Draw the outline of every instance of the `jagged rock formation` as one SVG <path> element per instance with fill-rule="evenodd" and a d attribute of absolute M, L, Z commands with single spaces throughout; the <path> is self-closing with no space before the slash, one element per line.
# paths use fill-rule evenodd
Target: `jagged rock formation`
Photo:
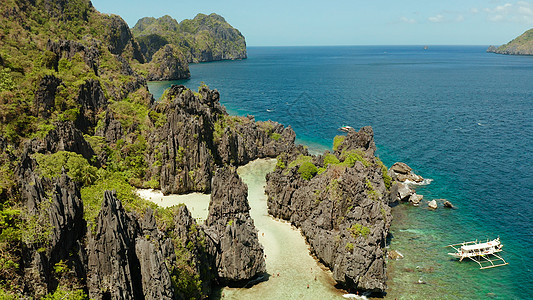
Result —
<path fill-rule="evenodd" d="M 34 113 L 36 116 L 45 117 L 45 118 L 49 117 L 55 105 L 55 97 L 57 90 L 61 83 L 60 79 L 52 75 L 45 75 L 42 79 L 37 88 L 35 92 L 34 101 Z"/>
<path fill-rule="evenodd" d="M 149 63 L 147 80 L 153 81 L 172 80 L 185 79 L 190 77 L 190 73 L 188 63 L 180 52 L 173 45 L 167 44 L 158 50 L 154 55 L 150 63 Z"/>
<path fill-rule="evenodd" d="M 499 47 L 490 46 L 486 51 L 499 54 L 516 55 L 533 55 L 533 29 L 530 29 L 508 43 Z"/>
<path fill-rule="evenodd" d="M 78 188 L 72 180 L 65 174 L 53 181 L 41 178 L 34 171 L 36 164 L 32 158 L 26 155 L 17 171 L 18 175 L 21 179 L 21 196 L 24 202 L 25 208 L 24 220 L 35 227 L 23 237 L 23 244 L 22 248 L 24 267 L 25 290 L 34 295 L 41 296 L 53 291 L 59 283 L 58 279 L 53 276 L 54 266 L 62 260 L 74 269 L 71 275 L 72 285 L 76 284 L 76 278 L 83 278 L 85 274 L 83 263 L 83 250 L 80 246 L 79 241 L 85 234 L 85 221 L 83 217 L 83 206 Z"/>
<path fill-rule="evenodd" d="M 142 51 L 146 58 L 150 60 L 154 54 L 166 44 L 171 44 L 177 47 L 186 58 L 188 62 L 201 62 L 223 60 L 245 59 L 247 57 L 245 40 L 242 34 L 226 22 L 224 18 L 214 13 L 209 15 L 199 14 L 192 20 L 185 20 L 180 23 L 168 15 L 157 19 L 150 17 L 141 18 L 131 30 L 139 42 Z"/>
<path fill-rule="evenodd" d="M 140 270 L 140 262 L 136 255 L 135 246 L 136 233 L 138 230 L 134 221 L 127 215 L 118 199 L 116 199 L 116 194 L 108 191 L 104 196 L 104 201 L 97 219 L 96 233 L 90 237 L 88 244 L 88 279 L 89 297 L 96 299 L 138 299 L 142 298 L 142 283 L 139 276 Z"/>
<path fill-rule="evenodd" d="M 58 122 L 54 124 L 54 128 L 48 132 L 46 136 L 42 139 L 34 138 L 26 143 L 25 148 L 25 155 L 29 155 L 35 153 L 42 153 L 49 154 L 61 151 L 65 151 L 74 152 L 80 154 L 89 161 L 95 154 L 95 153 L 91 146 L 85 139 L 82 132 L 75 127 L 73 123 L 69 121 L 64 122 Z"/>
<path fill-rule="evenodd" d="M 299 155 L 293 151 L 286 157 L 279 157 L 278 168 L 267 176 L 266 192 L 268 196 L 268 208 L 270 215 L 287 220 L 301 229 L 311 247 L 312 251 L 332 272 L 335 280 L 347 288 L 382 293 L 385 289 L 385 241 L 392 218 L 388 204 L 388 193 L 383 178 L 384 169 L 374 156 L 375 147 L 372 129 L 364 126 L 359 132 L 351 131 L 335 152 L 316 157 L 309 157 L 305 151 Z M 304 176 L 307 166 L 314 165 L 325 168 L 309 180 Z"/>
<path fill-rule="evenodd" d="M 404 182 L 408 181 L 420 183 L 425 179 L 411 171 L 413 169 L 406 164 L 401 162 L 396 162 L 389 170 L 389 174 L 394 181 Z"/>
<path fill-rule="evenodd" d="M 263 247 L 259 242 L 256 229 L 249 213 L 250 209 L 247 198 L 247 187 L 238 176 L 234 168 L 220 168 L 213 178 L 211 200 L 209 206 L 209 215 L 205 222 L 206 232 L 214 242 L 218 250 L 216 258 L 216 265 L 219 279 L 224 283 L 237 284 L 247 281 L 265 272 L 266 268 Z"/>
<path fill-rule="evenodd" d="M 80 107 L 80 112 L 76 121 L 78 128 L 85 132 L 88 132 L 90 128 L 94 128 L 97 124 L 98 120 L 98 114 L 107 107 L 107 100 L 102 89 L 99 80 L 89 79 L 84 84 L 80 85 L 77 100 Z"/>
<path fill-rule="evenodd" d="M 58 64 L 59 60 L 63 58 L 71 60 L 75 55 L 79 53 L 82 57 L 86 64 L 94 71 L 95 75 L 98 75 L 99 62 L 98 58 L 100 55 L 98 48 L 95 46 L 90 46 L 88 47 L 79 42 L 74 41 L 70 40 L 65 40 L 53 41 L 49 39 L 47 43 L 47 50 L 52 52 L 55 55 L 52 55 L 48 63 L 58 72 Z"/>
<path fill-rule="evenodd" d="M 148 170 L 147 177 L 159 177 L 160 186 L 163 193 L 182 193 L 190 191 L 208 192 L 211 188 L 211 178 L 216 165 L 228 164 L 241 165 L 258 158 L 273 157 L 291 148 L 294 144 L 295 134 L 291 127 L 285 128 L 276 122 L 256 122 L 251 118 L 229 116 L 224 107 L 220 105 L 218 91 L 202 87 L 197 95 L 183 86 L 172 86 L 166 94 L 166 100 L 154 107 L 154 111 L 166 115 L 166 122 L 156 129 L 147 139 L 151 149 L 147 152 L 149 156 L 147 160 L 152 167 Z"/>
<path fill-rule="evenodd" d="M 122 55 L 124 53 L 128 53 L 129 58 L 134 59 L 141 63 L 144 63 L 144 57 L 140 50 L 140 46 L 134 38 L 132 33 L 129 28 L 127 24 L 120 16 L 114 15 L 106 16 L 107 20 L 107 30 L 104 35 L 106 40 L 108 44 L 108 48 L 112 54 L 118 55 Z"/>

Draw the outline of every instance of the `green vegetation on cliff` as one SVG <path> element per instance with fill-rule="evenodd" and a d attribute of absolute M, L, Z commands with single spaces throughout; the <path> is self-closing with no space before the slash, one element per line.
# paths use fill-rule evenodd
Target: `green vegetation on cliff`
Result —
<path fill-rule="evenodd" d="M 199 14 L 193 19 L 187 19 L 179 23 L 174 19 L 167 15 L 159 18 L 147 17 L 140 19 L 132 29 L 133 33 L 141 45 L 141 49 L 146 58 L 151 60 L 154 55 L 167 44 L 171 44 L 177 47 L 189 62 L 201 62 L 219 60 L 226 60 L 243 59 L 247 57 L 245 39 L 241 33 L 226 22 L 224 18 L 214 13 L 209 15 Z"/>
<path fill-rule="evenodd" d="M 530 29 L 508 43 L 497 48 L 493 47 L 494 46 L 489 47 L 488 52 L 492 52 L 500 54 L 519 55 L 533 55 L 533 29 Z"/>

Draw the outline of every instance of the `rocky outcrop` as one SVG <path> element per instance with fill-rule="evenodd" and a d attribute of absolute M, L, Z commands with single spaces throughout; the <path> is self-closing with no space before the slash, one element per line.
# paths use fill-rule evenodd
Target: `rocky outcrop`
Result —
<path fill-rule="evenodd" d="M 60 79 L 52 75 L 45 75 L 41 80 L 35 92 L 33 107 L 34 114 L 37 116 L 46 118 L 49 117 L 55 105 L 55 96 L 61 83 Z"/>
<path fill-rule="evenodd" d="M 48 133 L 44 139 L 44 143 L 41 145 L 45 153 L 54 153 L 60 151 L 65 151 L 74 152 L 80 154 L 85 158 L 90 161 L 95 152 L 90 145 L 85 139 L 81 131 L 74 127 L 73 122 L 66 122 L 59 122 L 55 124 L 55 128 Z M 41 149 L 34 152 L 43 152 Z"/>
<path fill-rule="evenodd" d="M 152 167 L 147 171 L 147 178 L 160 178 L 160 186 L 163 193 L 183 193 L 193 191 L 207 192 L 211 190 L 211 178 L 216 166 L 225 164 L 240 165 L 258 158 L 274 157 L 294 146 L 295 134 L 291 128 L 286 128 L 274 122 L 256 122 L 251 118 L 229 116 L 224 107 L 220 105 L 218 91 L 202 87 L 197 95 L 183 86 L 172 86 L 167 93 L 164 101 L 153 108 L 155 112 L 165 115 L 167 121 L 159 127 L 155 126 L 157 120 L 153 120 L 155 129 L 153 133 L 148 136 L 147 141 L 151 148 L 148 152 L 149 156 L 147 160 Z"/>
<path fill-rule="evenodd" d="M 94 128 L 98 121 L 98 114 L 107 107 L 107 101 L 99 81 L 93 79 L 89 79 L 84 84 L 80 85 L 78 94 L 77 101 L 80 106 L 80 113 L 76 121 L 77 128 L 85 132 L 88 132 L 90 128 Z"/>
<path fill-rule="evenodd" d="M 437 209 L 438 207 L 437 202 L 436 200 L 432 200 L 428 202 L 428 207 L 432 209 Z"/>
<path fill-rule="evenodd" d="M 61 151 L 65 151 L 74 152 L 80 154 L 85 158 L 90 161 L 94 154 L 94 151 L 90 145 L 85 139 L 82 132 L 75 127 L 73 123 L 69 121 L 59 122 L 54 124 L 54 128 L 48 132 L 44 139 L 35 138 L 29 141 L 25 144 L 25 148 L 24 152 L 26 156 L 35 153 L 52 154 Z"/>
<path fill-rule="evenodd" d="M 418 175 L 411 171 L 413 169 L 406 164 L 401 162 L 396 162 L 389 170 L 389 175 L 391 176 L 393 180 L 401 182 L 405 182 L 407 181 L 419 183 L 423 181 L 424 179 L 423 177 Z"/>
<path fill-rule="evenodd" d="M 327 153 L 323 156 L 310 158 L 312 163 L 326 170 L 307 181 L 303 176 L 301 166 L 291 166 L 289 159 L 280 158 L 279 167 L 267 176 L 268 211 L 272 216 L 288 220 L 301 229 L 311 247 L 311 251 L 332 271 L 334 279 L 346 288 L 380 293 L 385 290 L 385 242 L 392 217 L 388 203 L 389 193 L 384 184 L 382 170 L 374 156 L 375 146 L 371 127 L 364 127 L 359 132 L 351 131 L 334 154 Z M 334 155 L 340 163 L 330 163 L 324 167 L 324 157 Z M 347 153 L 354 153 L 353 158 L 358 157 L 356 162 L 350 162 Z M 287 157 L 295 157 L 294 152 Z M 301 154 L 298 159 L 303 161 Z"/>
<path fill-rule="evenodd" d="M 110 52 L 116 55 L 120 55 L 125 56 L 132 59 L 136 59 L 138 62 L 143 63 L 145 62 L 144 57 L 140 50 L 140 47 L 138 43 L 134 38 L 127 24 L 120 16 L 114 15 L 106 16 L 107 22 L 107 30 L 105 34 L 105 38 L 109 48 Z"/>
<path fill-rule="evenodd" d="M 95 135 L 104 137 L 108 143 L 116 143 L 119 139 L 123 137 L 124 132 L 121 124 L 119 120 L 115 119 L 112 111 L 107 110 L 104 117 L 101 121 L 101 126 L 98 127 L 95 133 Z"/>
<path fill-rule="evenodd" d="M 217 246 L 216 263 L 217 272 L 220 281 L 229 284 L 242 284 L 266 271 L 265 259 L 262 245 L 259 242 L 257 232 L 249 213 L 250 208 L 247 198 L 247 187 L 238 176 L 234 168 L 219 168 L 213 178 L 211 200 L 209 206 L 209 214 L 205 222 L 206 232 Z"/>
<path fill-rule="evenodd" d="M 533 55 L 533 28 L 525 32 L 521 35 L 508 43 L 497 48 L 491 45 L 486 51 L 499 54 L 514 55 Z"/>
<path fill-rule="evenodd" d="M 69 60 L 73 58 L 76 54 L 80 54 L 85 62 L 94 72 L 94 74 L 98 76 L 99 59 L 100 53 L 97 46 L 92 46 L 88 47 L 79 42 L 70 40 L 62 40 L 56 41 L 48 40 L 47 45 L 47 50 L 52 52 L 55 56 L 51 58 L 51 63 L 55 70 L 58 71 L 58 63 L 60 59 L 64 58 Z"/>
<path fill-rule="evenodd" d="M 104 200 L 96 221 L 96 229 L 94 234 L 90 235 L 88 245 L 88 272 L 87 282 L 90 298 L 99 299 L 143 299 L 142 282 L 140 275 L 140 263 L 135 250 L 135 240 L 138 229 L 135 222 L 125 212 L 120 201 L 118 201 L 115 192 L 105 191 Z"/>
<path fill-rule="evenodd" d="M 59 282 L 54 273 L 54 266 L 61 262 L 73 269 L 69 279 L 74 286 L 79 278 L 85 278 L 85 269 L 83 263 L 84 253 L 79 241 L 85 234 L 85 221 L 83 217 L 83 206 L 78 188 L 74 182 L 65 174 L 53 180 L 40 178 L 35 171 L 36 163 L 31 157 L 25 156 L 21 165 L 17 172 L 21 180 L 21 197 L 24 202 L 23 219 L 26 224 L 33 224 L 34 228 L 28 228 L 23 237 L 23 261 L 25 282 L 30 283 L 25 287 L 32 295 L 41 296 L 55 290 Z"/>
<path fill-rule="evenodd" d="M 188 63 L 183 56 L 175 46 L 167 44 L 160 49 L 154 54 L 151 62 L 149 63 L 147 80 L 156 81 L 185 79 L 190 77 L 190 75 Z"/>

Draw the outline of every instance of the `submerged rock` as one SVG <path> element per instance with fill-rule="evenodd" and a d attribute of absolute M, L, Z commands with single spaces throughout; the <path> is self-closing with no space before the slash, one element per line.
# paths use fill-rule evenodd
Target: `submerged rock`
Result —
<path fill-rule="evenodd" d="M 454 208 L 453 204 L 449 201 L 446 200 L 446 202 L 445 200 L 443 206 L 447 208 Z"/>
<path fill-rule="evenodd" d="M 405 258 L 404 257 L 404 255 L 399 252 L 400 251 L 392 250 L 388 250 L 387 252 L 389 259 L 397 260 Z"/>

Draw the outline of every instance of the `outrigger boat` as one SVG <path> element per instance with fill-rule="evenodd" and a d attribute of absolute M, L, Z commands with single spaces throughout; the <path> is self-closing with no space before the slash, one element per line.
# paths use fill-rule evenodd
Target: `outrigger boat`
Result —
<path fill-rule="evenodd" d="M 457 258 L 461 261 L 466 258 L 470 259 L 477 263 L 480 267 L 480 269 L 484 269 L 496 267 L 505 265 L 509 264 L 501 257 L 495 253 L 501 252 L 503 246 L 500 241 L 499 236 L 498 238 L 490 241 L 482 242 L 475 241 L 459 243 L 459 244 L 448 245 L 447 247 L 451 247 L 457 251 L 453 253 L 447 253 L 450 255 Z"/>

